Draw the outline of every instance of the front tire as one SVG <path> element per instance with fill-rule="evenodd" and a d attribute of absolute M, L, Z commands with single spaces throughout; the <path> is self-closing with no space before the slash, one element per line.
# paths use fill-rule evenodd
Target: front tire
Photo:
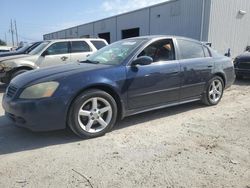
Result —
<path fill-rule="evenodd" d="M 26 72 L 30 70 L 23 69 L 19 69 L 21 70 L 18 70 L 12 73 L 11 76 L 11 80 L 17 76 Z"/>
<path fill-rule="evenodd" d="M 8 73 L 6 77 L 1 78 L 1 80 L 0 80 L 2 83 L 9 84 L 11 81 L 13 79 L 17 76 L 26 72 L 30 70 L 24 69 L 20 69 L 18 70 L 17 70 L 11 73 Z"/>
<path fill-rule="evenodd" d="M 206 92 L 205 90 L 204 94 L 202 98 L 202 102 L 206 105 L 210 106 L 217 105 L 220 101 L 223 95 L 224 89 L 224 82 L 221 77 L 217 76 L 215 76 L 209 81 L 206 87 Z"/>
<path fill-rule="evenodd" d="M 105 92 L 101 90 L 92 89 L 84 92 L 75 99 L 70 108 L 68 118 L 68 124 L 72 131 L 80 137 L 83 138 L 91 138 L 98 137 L 103 135 L 112 129 L 116 121 L 117 117 L 117 106 L 116 102 L 112 96 Z"/>
<path fill-rule="evenodd" d="M 10 77 L 7 76 L 2 78 L 1 79 L 0 81 L 5 84 L 9 84 L 10 82 Z"/>

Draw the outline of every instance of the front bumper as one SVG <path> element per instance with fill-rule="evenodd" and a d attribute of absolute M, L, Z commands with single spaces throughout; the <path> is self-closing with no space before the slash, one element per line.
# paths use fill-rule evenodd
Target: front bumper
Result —
<path fill-rule="evenodd" d="M 235 74 L 238 76 L 243 76 L 250 77 L 250 69 L 243 69 L 235 68 Z"/>
<path fill-rule="evenodd" d="M 66 123 L 67 109 L 64 99 L 60 97 L 56 98 L 49 98 L 34 100 L 12 99 L 4 95 L 2 103 L 6 115 L 16 126 L 27 128 L 33 131 L 46 131 L 63 129 L 66 127 Z"/>

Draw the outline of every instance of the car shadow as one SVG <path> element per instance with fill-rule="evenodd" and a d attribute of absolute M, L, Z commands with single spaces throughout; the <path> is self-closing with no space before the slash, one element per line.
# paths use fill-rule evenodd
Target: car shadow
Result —
<path fill-rule="evenodd" d="M 246 78 L 242 79 L 236 79 L 234 85 L 243 86 L 250 86 L 250 78 Z"/>
<path fill-rule="evenodd" d="M 2 84 L 0 81 L 0 93 L 4 93 L 6 91 L 7 85 L 6 84 Z"/>
<path fill-rule="evenodd" d="M 5 116 L 1 116 L 0 119 L 0 155 L 11 153 L 19 152 L 23 151 L 36 149 L 54 145 L 58 145 L 75 142 L 81 140 L 77 137 L 68 129 L 58 131 L 44 132 L 33 132 L 26 129 L 17 127 L 10 122 Z"/>
<path fill-rule="evenodd" d="M 188 111 L 198 109 L 208 107 L 199 102 L 191 102 L 193 103 L 189 103 L 171 107 L 151 111 L 139 114 L 134 115 L 126 118 L 118 123 L 114 129 L 114 131 L 120 129 L 126 128 L 132 126 L 136 126 L 134 125 L 140 124 L 158 119 L 169 117 L 174 115 L 184 113 Z"/>
<path fill-rule="evenodd" d="M 23 128 L 19 128 L 15 126 L 3 115 L 0 119 L 0 155 L 25 151 L 42 148 L 44 147 L 56 145 L 61 145 L 75 142 L 84 141 L 79 138 L 68 129 L 64 130 L 38 133 L 39 132 L 33 132 Z M 166 117 L 192 110 L 205 107 L 205 106 L 197 102 L 191 103 L 174 107 L 167 108 L 144 113 L 126 118 L 123 120 L 118 122 L 116 126 L 113 131 L 118 131 L 116 130 L 122 129 L 149 121 Z"/>

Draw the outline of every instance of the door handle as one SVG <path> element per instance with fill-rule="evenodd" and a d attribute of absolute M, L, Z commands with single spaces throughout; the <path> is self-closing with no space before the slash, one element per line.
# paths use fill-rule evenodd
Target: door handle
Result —
<path fill-rule="evenodd" d="M 61 57 L 62 62 L 63 61 L 65 61 L 69 58 L 65 56 Z"/>
<path fill-rule="evenodd" d="M 211 68 L 214 66 L 210 65 L 206 67 Z"/>

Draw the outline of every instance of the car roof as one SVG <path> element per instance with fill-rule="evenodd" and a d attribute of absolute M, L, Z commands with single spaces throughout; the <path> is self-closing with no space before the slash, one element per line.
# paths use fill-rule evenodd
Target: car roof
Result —
<path fill-rule="evenodd" d="M 147 35 L 149 36 L 144 36 L 129 38 L 127 39 L 139 39 L 150 40 L 165 39 L 163 38 L 170 39 L 175 39 L 173 38 L 178 39 L 182 39 L 191 41 L 196 42 L 202 43 L 200 41 L 190 38 L 181 36 L 167 35 Z"/>
<path fill-rule="evenodd" d="M 47 40 L 45 41 L 56 42 L 61 42 L 76 41 L 106 41 L 104 39 L 98 38 L 73 38 L 69 39 L 59 39 Z"/>
<path fill-rule="evenodd" d="M 138 39 L 149 40 L 166 39 L 180 39 L 187 40 L 195 42 L 201 43 L 200 41 L 190 38 L 181 36 L 167 35 L 148 35 L 146 36 L 135 37 L 124 39 L 125 40 Z M 70 41 L 106 41 L 105 39 L 97 38 L 74 38 L 70 39 L 61 39 L 45 40 L 46 41 L 53 42 L 57 42 L 57 41 L 61 42 Z"/>

